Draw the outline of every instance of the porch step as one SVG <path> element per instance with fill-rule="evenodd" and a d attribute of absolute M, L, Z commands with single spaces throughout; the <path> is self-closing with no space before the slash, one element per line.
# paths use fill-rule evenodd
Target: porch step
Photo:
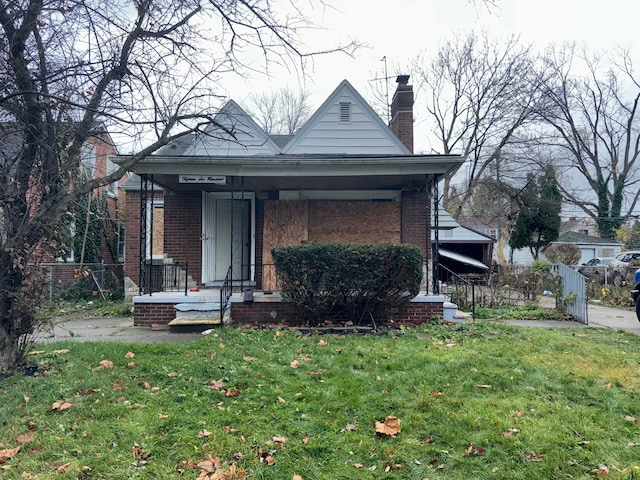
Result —
<path fill-rule="evenodd" d="M 210 315 L 207 317 L 199 316 L 201 317 L 177 317 L 168 323 L 169 327 L 184 326 L 209 325 L 218 325 L 222 323 L 219 314 L 216 316 Z"/>
<path fill-rule="evenodd" d="M 204 302 L 199 302 L 195 303 L 181 303 L 175 305 L 176 317 L 167 324 L 172 327 L 177 326 L 213 325 L 222 324 L 219 303 L 215 302 L 208 303 Z"/>
<path fill-rule="evenodd" d="M 472 316 L 469 314 L 458 310 L 458 306 L 456 304 L 449 302 L 444 302 L 443 307 L 443 320 L 449 322 L 464 323 Z"/>

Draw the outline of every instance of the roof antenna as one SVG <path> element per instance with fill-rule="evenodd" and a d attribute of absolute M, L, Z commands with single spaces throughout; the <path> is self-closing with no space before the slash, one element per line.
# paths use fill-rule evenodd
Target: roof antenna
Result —
<path fill-rule="evenodd" d="M 385 80 L 386 90 L 386 97 L 387 119 L 388 126 L 391 122 L 390 106 L 389 99 L 389 88 L 388 81 L 390 77 L 388 76 L 387 63 L 387 59 L 384 55 L 381 60 L 384 62 L 384 78 L 374 78 L 373 81 Z"/>

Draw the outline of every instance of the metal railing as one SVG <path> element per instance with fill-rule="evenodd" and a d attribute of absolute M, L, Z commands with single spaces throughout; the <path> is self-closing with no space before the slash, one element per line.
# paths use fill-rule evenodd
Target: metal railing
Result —
<path fill-rule="evenodd" d="M 222 285 L 220 289 L 220 312 L 223 317 L 229 305 L 229 302 L 233 292 L 233 280 L 232 275 L 233 271 L 233 267 L 229 266 L 224 280 Z"/>
<path fill-rule="evenodd" d="M 471 316 L 475 321 L 476 315 L 475 309 L 476 305 L 475 290 L 477 282 L 485 282 L 485 277 L 481 275 L 467 275 L 463 276 L 452 271 L 440 263 L 440 269 L 447 274 L 448 281 L 441 286 L 441 293 L 449 297 L 449 301 L 456 304 L 461 309 L 471 309 Z"/>
<path fill-rule="evenodd" d="M 171 292 L 184 290 L 185 295 L 187 295 L 188 285 L 188 262 L 183 265 L 177 262 L 166 264 L 146 264 L 147 276 L 147 286 L 149 295 L 155 292 Z"/>

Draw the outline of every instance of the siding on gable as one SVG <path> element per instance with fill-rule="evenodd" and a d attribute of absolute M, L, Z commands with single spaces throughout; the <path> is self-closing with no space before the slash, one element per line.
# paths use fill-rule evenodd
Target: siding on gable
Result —
<path fill-rule="evenodd" d="M 342 97 L 327 109 L 324 115 L 318 119 L 311 129 L 307 130 L 294 149 L 287 152 L 293 154 L 404 154 L 390 137 L 391 131 L 383 125 L 381 130 L 379 121 L 374 122 L 368 114 L 361 107 L 357 102 L 351 103 L 351 117 L 349 122 L 340 122 L 340 102 L 351 101 L 350 97 Z"/>

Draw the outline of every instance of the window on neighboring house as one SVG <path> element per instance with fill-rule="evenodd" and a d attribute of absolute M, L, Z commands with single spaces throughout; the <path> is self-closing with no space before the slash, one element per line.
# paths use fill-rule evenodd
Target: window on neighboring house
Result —
<path fill-rule="evenodd" d="M 340 102 L 339 107 L 340 105 L 340 123 L 349 123 L 351 120 L 351 102 Z"/>
<path fill-rule="evenodd" d="M 117 227 L 117 254 L 119 262 L 124 263 L 125 259 L 125 228 L 123 224 L 117 224 L 116 229 Z"/>
<path fill-rule="evenodd" d="M 88 144 L 84 144 L 82 148 L 81 157 L 81 164 L 87 171 L 91 178 L 95 175 L 96 162 L 96 150 L 94 145 Z"/>
<path fill-rule="evenodd" d="M 111 183 L 107 187 L 107 192 L 109 196 L 114 197 L 118 197 L 118 182 L 116 181 Z M 111 174 L 117 169 L 117 165 L 112 161 L 110 155 L 107 158 L 107 174 Z"/>
<path fill-rule="evenodd" d="M 75 261 L 74 248 L 75 224 L 75 221 L 72 216 L 67 219 L 69 221 L 68 226 L 68 238 L 69 244 L 62 246 L 62 250 L 65 253 L 57 259 L 59 262 L 72 263 Z"/>

